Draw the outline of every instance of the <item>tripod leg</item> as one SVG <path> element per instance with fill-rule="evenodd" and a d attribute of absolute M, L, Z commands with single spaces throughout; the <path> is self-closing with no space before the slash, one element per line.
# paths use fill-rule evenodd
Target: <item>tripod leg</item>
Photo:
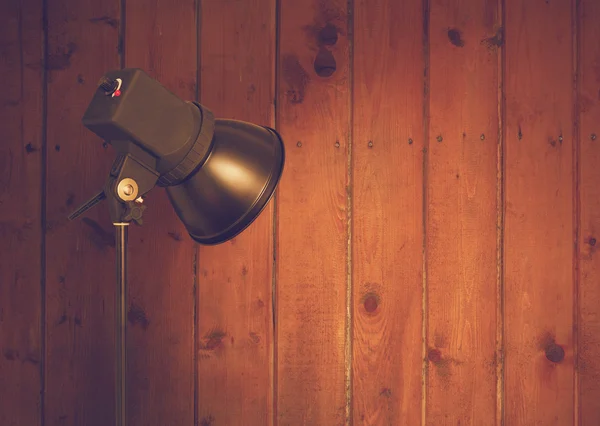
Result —
<path fill-rule="evenodd" d="M 126 412 L 126 364 L 127 360 L 126 343 L 127 287 L 127 259 L 128 223 L 115 223 L 116 239 L 116 269 L 117 275 L 116 304 L 115 308 L 116 316 L 116 377 L 115 385 L 116 407 L 116 426 L 126 426 L 127 421 Z"/>

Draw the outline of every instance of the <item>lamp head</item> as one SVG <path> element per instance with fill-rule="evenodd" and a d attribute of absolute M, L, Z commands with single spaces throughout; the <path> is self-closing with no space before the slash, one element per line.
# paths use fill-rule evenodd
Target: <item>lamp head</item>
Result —
<path fill-rule="evenodd" d="M 208 245 L 222 243 L 236 236 L 251 224 L 264 208 L 274 193 L 283 170 L 285 155 L 283 141 L 277 132 L 270 128 L 235 120 L 215 119 L 211 111 L 199 103 L 181 100 L 142 70 L 133 68 L 108 72 L 103 77 L 83 117 L 83 125 L 113 146 L 117 155 L 103 192 L 104 196 L 112 200 L 110 212 L 113 222 L 136 220 L 141 212 L 142 197 L 155 186 L 165 187 L 173 208 L 193 239 L 199 243 Z M 71 217 L 76 217 L 95 203 L 88 203 Z"/>

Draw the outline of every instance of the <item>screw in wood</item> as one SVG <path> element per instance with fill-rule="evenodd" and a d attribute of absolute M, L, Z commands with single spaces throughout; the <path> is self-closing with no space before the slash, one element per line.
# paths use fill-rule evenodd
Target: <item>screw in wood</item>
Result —
<path fill-rule="evenodd" d="M 438 142 L 442 142 L 443 141 L 443 137 L 440 135 L 438 135 L 436 139 L 437 139 Z"/>
<path fill-rule="evenodd" d="M 301 147 L 302 146 L 302 142 L 298 141 L 297 143 L 297 147 Z"/>

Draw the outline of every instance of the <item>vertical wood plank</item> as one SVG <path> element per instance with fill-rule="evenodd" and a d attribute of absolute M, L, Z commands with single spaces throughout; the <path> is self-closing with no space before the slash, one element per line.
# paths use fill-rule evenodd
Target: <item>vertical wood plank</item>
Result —
<path fill-rule="evenodd" d="M 423 176 L 424 135 L 423 128 L 423 9 L 421 0 L 401 2 L 390 0 L 359 0 L 354 3 L 353 92 L 353 228 L 352 237 L 353 303 L 353 417 L 355 425 L 417 425 L 421 423 L 422 365 Z"/>
<path fill-rule="evenodd" d="M 128 337 L 129 423 L 140 426 L 189 425 L 194 424 L 194 274 L 195 244 L 176 215 L 163 188 L 155 188 L 147 197 L 144 223 L 141 228 L 133 226 L 130 232 L 129 328 Z M 194 0 L 167 2 L 156 0 L 127 0 L 125 10 L 124 67 L 140 67 L 183 100 L 196 100 L 197 59 L 196 6 Z"/>
<path fill-rule="evenodd" d="M 427 328 L 427 406 L 426 425 L 492 425 L 496 423 L 496 379 L 497 231 L 498 77 L 498 51 L 503 42 L 497 0 L 468 0 L 458 3 L 441 0 L 432 0 L 430 6 L 430 103 L 429 156 L 427 176 L 427 217 L 426 230 L 428 323 Z"/>
<path fill-rule="evenodd" d="M 42 118 L 43 110 L 43 70 L 41 66 L 43 53 L 42 0 L 14 0 L 2 2 L 0 8 L 0 79 L 6 83 L 0 94 L 0 324 L 0 424 L 8 426 L 17 425 L 40 425 L 42 377 L 41 290 L 42 267 L 40 249 L 42 242 L 42 184 L 43 138 Z"/>
<path fill-rule="evenodd" d="M 46 258 L 46 354 L 45 425 L 71 426 L 111 424 L 114 420 L 114 317 L 115 269 L 114 234 L 106 206 L 100 205 L 75 222 L 68 222 L 67 215 L 102 188 L 114 157 L 110 149 L 103 148 L 102 142 L 81 124 L 81 119 L 96 89 L 96 84 L 106 69 L 119 68 L 118 29 L 120 18 L 118 1 L 59 0 L 47 4 L 48 46 L 46 65 L 48 74 L 47 107 Z"/>
<path fill-rule="evenodd" d="M 573 238 L 573 180 L 572 71 L 571 2 L 506 0 L 505 18 L 506 22 L 505 89 L 506 104 L 505 139 L 505 313 L 505 423 L 512 426 L 537 424 L 552 425 L 572 424 L 574 415 L 573 398 L 574 361 L 573 356 Z"/>
<path fill-rule="evenodd" d="M 287 165 L 279 188 L 277 236 L 276 374 L 277 382 L 276 406 L 278 425 L 344 425 L 346 416 L 346 371 L 345 358 L 348 224 L 347 211 L 349 128 L 349 50 L 347 20 L 347 2 L 343 0 L 313 0 L 304 2 L 282 0 L 280 4 L 277 115 L 277 124 L 286 144 Z"/>
<path fill-rule="evenodd" d="M 578 298 L 578 355 L 579 383 L 578 395 L 581 426 L 594 426 L 600 424 L 600 364 L 599 357 L 600 350 L 600 259 L 596 253 L 600 230 L 600 192 L 598 183 L 600 179 L 600 149 L 598 145 L 600 141 L 600 49 L 598 42 L 600 38 L 600 3 L 593 0 L 581 0 L 578 18 L 579 28 L 579 101 L 578 110 L 580 122 L 580 154 L 579 158 L 580 170 L 579 180 L 580 202 L 579 258 L 580 272 L 580 284 Z"/>
<path fill-rule="evenodd" d="M 272 309 L 273 239 L 273 203 L 271 202 L 252 225 L 230 242 L 210 247 L 199 246 L 198 269 L 198 412 L 199 424 L 231 425 L 236 424 L 263 426 L 271 425 L 273 418 L 272 382 L 273 378 L 273 313 Z M 214 113 L 217 118 L 231 118 L 274 127 L 275 36 L 275 0 L 270 0 L 202 1 L 199 42 L 200 62 L 200 101 Z"/>

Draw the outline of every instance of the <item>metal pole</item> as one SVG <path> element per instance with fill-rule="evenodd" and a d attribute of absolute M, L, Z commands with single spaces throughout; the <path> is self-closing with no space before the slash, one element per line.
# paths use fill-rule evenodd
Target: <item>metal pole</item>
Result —
<path fill-rule="evenodd" d="M 116 239 L 116 269 L 117 275 L 116 304 L 115 308 L 116 314 L 116 376 L 115 387 L 116 419 L 115 426 L 126 426 L 127 422 L 126 411 L 126 363 L 127 359 L 126 344 L 126 323 L 127 301 L 127 254 L 128 232 L 128 223 L 115 223 Z"/>

